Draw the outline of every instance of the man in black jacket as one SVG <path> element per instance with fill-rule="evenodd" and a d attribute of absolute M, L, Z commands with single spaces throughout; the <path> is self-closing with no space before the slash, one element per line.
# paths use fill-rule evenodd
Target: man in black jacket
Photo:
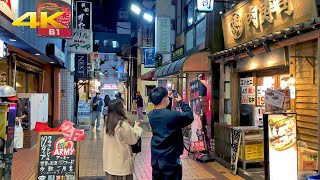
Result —
<path fill-rule="evenodd" d="M 182 101 L 180 95 L 175 99 L 179 104 L 183 112 L 173 111 L 166 109 L 170 102 L 168 95 L 168 91 L 162 87 L 157 87 L 151 92 L 150 97 L 151 102 L 154 104 L 154 110 L 148 114 L 150 124 L 152 128 L 153 136 L 151 142 L 151 164 L 153 169 L 152 172 L 153 180 L 182 180 L 182 167 L 180 157 L 183 153 L 184 146 L 183 143 L 183 139 L 182 128 L 192 123 L 194 119 L 192 111 L 190 107 L 186 103 Z"/>

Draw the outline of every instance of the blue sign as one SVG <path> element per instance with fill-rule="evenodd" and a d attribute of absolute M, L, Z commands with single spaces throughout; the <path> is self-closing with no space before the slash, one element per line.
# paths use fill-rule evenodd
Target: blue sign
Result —
<path fill-rule="evenodd" d="M 155 48 L 144 48 L 143 50 L 144 66 L 146 68 L 155 68 Z"/>

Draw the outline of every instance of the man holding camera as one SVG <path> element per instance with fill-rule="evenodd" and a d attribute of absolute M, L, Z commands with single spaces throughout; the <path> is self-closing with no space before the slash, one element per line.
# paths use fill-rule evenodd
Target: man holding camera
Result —
<path fill-rule="evenodd" d="M 157 87 L 151 92 L 150 97 L 151 102 L 154 104 L 154 110 L 148 114 L 150 124 L 152 129 L 153 135 L 151 142 L 151 164 L 153 169 L 152 172 L 153 180 L 182 180 L 182 166 L 181 162 L 180 157 L 183 153 L 184 146 L 183 143 L 183 139 L 182 128 L 183 128 L 191 124 L 194 120 L 192 111 L 189 105 L 182 101 L 181 97 L 177 94 L 173 97 L 179 104 L 181 108 L 182 112 L 169 110 L 167 108 L 170 102 L 167 89 L 161 87 Z"/>

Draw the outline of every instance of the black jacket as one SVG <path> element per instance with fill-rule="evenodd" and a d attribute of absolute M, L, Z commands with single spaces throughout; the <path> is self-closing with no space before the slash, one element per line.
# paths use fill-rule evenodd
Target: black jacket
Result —
<path fill-rule="evenodd" d="M 151 154 L 152 158 L 160 158 L 164 159 L 169 158 L 167 159 L 177 158 L 183 154 L 183 150 L 184 146 L 183 143 L 183 139 L 182 128 L 192 123 L 194 119 L 192 111 L 188 104 L 187 104 L 181 100 L 179 104 L 183 112 L 169 110 L 167 109 L 156 109 L 152 111 L 148 114 L 150 124 L 152 129 L 153 135 L 151 142 Z"/>

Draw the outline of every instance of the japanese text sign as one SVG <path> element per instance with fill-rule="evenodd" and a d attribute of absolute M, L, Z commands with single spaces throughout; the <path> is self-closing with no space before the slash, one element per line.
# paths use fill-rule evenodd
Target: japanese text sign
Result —
<path fill-rule="evenodd" d="M 38 134 L 38 151 L 37 160 L 38 158 L 36 174 L 36 179 L 41 180 L 56 179 L 78 179 L 79 152 L 79 142 L 70 141 L 65 138 L 62 133 L 56 132 L 58 133 L 50 132 L 43 132 Z"/>
<path fill-rule="evenodd" d="M 68 44 L 68 52 L 73 53 L 90 54 L 93 50 L 93 42 L 92 31 L 88 30 L 81 30 L 75 29 L 73 30 L 72 39 L 67 40 Z"/>
<path fill-rule="evenodd" d="M 230 48 L 242 43 L 247 42 L 286 28 L 309 20 L 313 18 L 317 17 L 317 11 L 315 1 L 313 0 L 304 1 L 300 0 L 252 0 L 248 2 L 247 1 L 240 3 L 235 7 L 231 10 L 227 11 L 222 18 L 224 36 L 225 48 Z"/>
<path fill-rule="evenodd" d="M 76 23 L 77 29 L 84 29 L 91 30 L 92 28 L 92 4 L 91 2 L 81 1 L 77 1 L 76 4 L 76 10 L 77 18 Z"/>

